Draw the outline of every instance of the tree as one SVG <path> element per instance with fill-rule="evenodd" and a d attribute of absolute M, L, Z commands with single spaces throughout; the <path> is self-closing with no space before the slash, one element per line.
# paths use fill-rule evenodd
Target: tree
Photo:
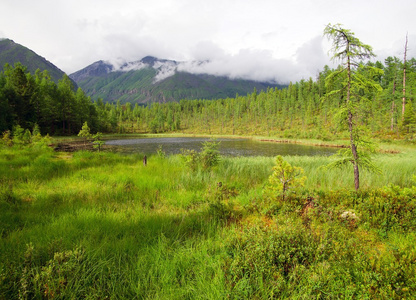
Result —
<path fill-rule="evenodd" d="M 205 171 L 209 170 L 219 164 L 221 158 L 219 150 L 218 150 L 220 142 L 218 142 L 214 139 L 201 143 L 203 147 L 201 153 L 194 150 L 185 149 L 181 149 L 182 155 L 181 153 L 182 158 L 187 166 L 193 171 L 197 170 L 201 167 Z"/>
<path fill-rule="evenodd" d="M 371 161 L 358 146 L 367 144 L 362 140 L 354 119 L 359 109 L 357 104 L 360 100 L 364 99 L 366 95 L 372 92 L 381 90 L 380 86 L 372 80 L 376 74 L 382 72 L 379 68 L 367 66 L 369 79 L 357 70 L 365 67 L 359 62 L 375 56 L 371 46 L 362 43 L 350 30 L 342 28 L 339 24 L 334 25 L 328 24 L 324 31 L 324 35 L 333 42 L 332 52 L 333 52 L 332 60 L 339 59 L 344 62 L 343 66 L 338 69 L 327 77 L 326 82 L 329 86 L 337 76 L 343 79 L 340 87 L 329 92 L 326 96 L 340 95 L 347 98 L 342 107 L 341 114 L 348 127 L 350 146 L 347 151 L 343 150 L 339 152 L 341 159 L 333 165 L 338 166 L 349 163 L 353 164 L 355 189 L 358 190 L 360 185 L 359 176 L 359 167 L 375 170 L 375 166 L 371 162 Z"/>
<path fill-rule="evenodd" d="M 27 68 L 19 63 L 15 63 L 14 68 L 6 64 L 5 67 L 5 73 L 8 92 L 7 99 L 16 122 L 16 123 L 25 128 L 32 127 L 35 120 L 35 110 L 32 102 L 35 91 L 35 83 L 33 78 L 30 73 L 27 73 Z"/>
<path fill-rule="evenodd" d="M 393 131 L 395 122 L 394 120 L 395 112 L 396 89 L 398 78 L 398 70 L 400 62 L 397 57 L 388 57 L 385 61 L 384 75 L 382 82 L 382 86 L 388 94 L 388 98 L 392 99 L 391 100 L 390 119 L 391 117 L 390 126 L 390 130 Z M 391 84 L 391 89 L 390 87 Z"/>
<path fill-rule="evenodd" d="M 88 138 L 91 138 L 90 128 L 89 127 L 87 123 L 88 122 L 84 122 L 84 123 L 82 127 L 82 128 L 78 134 L 78 136 L 83 137 L 84 139 L 84 146 L 86 146 L 86 141 L 87 143 Z"/>
<path fill-rule="evenodd" d="M 412 103 L 412 101 L 407 101 L 403 118 L 403 129 L 407 134 L 411 133 L 412 134 L 414 130 L 416 123 L 416 118 Z"/>
<path fill-rule="evenodd" d="M 0 133 L 11 129 L 14 120 L 13 115 L 14 113 L 9 102 L 9 100 L 6 93 L 5 92 L 6 78 L 2 75 L 4 74 L 0 73 Z"/>
<path fill-rule="evenodd" d="M 218 149 L 219 147 L 220 142 L 218 142 L 214 139 L 209 140 L 211 141 L 207 141 L 202 143 L 203 147 L 201 154 L 200 152 L 200 157 L 203 169 L 206 170 L 211 168 L 219 164 L 220 160 L 220 154 Z"/>
<path fill-rule="evenodd" d="M 285 201 L 286 196 L 289 191 L 290 190 L 298 187 L 302 187 L 307 177 L 303 176 L 304 170 L 299 167 L 295 167 L 286 162 L 280 155 L 276 157 L 276 166 L 273 167 L 273 172 L 270 176 L 268 180 L 268 184 L 267 189 L 273 193 L 282 194 L 282 201 Z"/>
<path fill-rule="evenodd" d="M 100 132 L 98 132 L 94 135 L 93 136 L 94 140 L 93 145 L 94 148 L 98 149 L 99 153 L 101 150 L 101 149 L 105 142 L 102 139 L 102 133 Z"/>
<path fill-rule="evenodd" d="M 58 83 L 58 106 L 60 113 L 60 117 L 62 124 L 62 134 L 67 134 L 65 133 L 71 134 L 71 124 L 73 120 L 75 98 L 73 90 L 73 84 L 69 78 L 65 73 L 62 78 Z"/>
<path fill-rule="evenodd" d="M 82 126 L 82 124 L 90 118 L 90 107 L 92 103 L 90 99 L 85 95 L 84 91 L 80 88 L 78 88 L 75 94 L 75 104 L 74 111 L 76 111 L 75 120 L 77 121 L 75 122 L 78 128 Z"/>
<path fill-rule="evenodd" d="M 13 138 L 12 140 L 14 145 L 18 145 L 19 147 L 23 145 L 24 144 L 24 140 L 25 130 L 19 125 L 17 125 L 13 127 Z"/>
<path fill-rule="evenodd" d="M 408 36 L 406 35 L 405 49 L 404 52 L 403 71 L 403 89 L 402 108 L 402 121 L 404 121 L 405 108 L 406 104 L 406 68 L 407 52 Z"/>

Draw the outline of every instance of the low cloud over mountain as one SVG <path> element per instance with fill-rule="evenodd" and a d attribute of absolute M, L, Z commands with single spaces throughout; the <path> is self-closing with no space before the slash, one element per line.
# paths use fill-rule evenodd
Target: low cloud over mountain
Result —
<path fill-rule="evenodd" d="M 237 94 L 245 94 L 253 92 L 255 87 L 258 91 L 265 90 L 269 87 L 283 87 L 273 82 L 264 82 L 249 80 L 236 75 L 233 79 L 233 74 L 227 74 L 216 71 L 217 62 L 207 61 L 178 62 L 173 60 L 159 59 L 151 56 L 147 56 L 138 61 L 128 62 L 120 59 L 113 61 L 98 61 L 85 68 L 70 75 L 70 76 L 86 93 L 94 98 L 102 98 L 106 101 L 114 101 L 118 100 L 134 102 L 171 101 L 178 101 L 182 99 L 211 99 L 233 97 Z"/>
<path fill-rule="evenodd" d="M 299 78 L 307 79 L 312 76 L 313 78 L 328 62 L 328 58 L 323 49 L 321 37 L 316 37 L 300 47 L 294 56 L 294 60 L 284 59 L 274 59 L 270 51 L 262 50 L 241 50 L 235 54 L 228 54 L 211 42 L 203 42 L 197 45 L 193 50 L 193 56 L 198 60 L 184 61 L 179 61 L 163 59 L 157 59 L 151 56 L 147 56 L 141 60 L 130 62 L 120 58 L 118 59 L 106 61 L 108 70 L 113 72 L 117 71 L 126 72 L 133 70 L 140 70 L 146 67 L 151 67 L 156 70 L 155 82 L 161 81 L 175 74 L 175 72 L 185 72 L 193 74 L 205 74 L 217 76 L 223 76 L 232 79 L 240 79 L 274 83 L 279 84 L 286 84 Z M 72 75 L 76 76 L 77 72 Z"/>

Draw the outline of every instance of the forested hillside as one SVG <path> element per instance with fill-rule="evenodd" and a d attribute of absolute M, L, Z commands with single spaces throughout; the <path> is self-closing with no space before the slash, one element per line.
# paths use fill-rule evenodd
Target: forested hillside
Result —
<path fill-rule="evenodd" d="M 190 133 L 257 135 L 283 137 L 314 138 L 326 140 L 337 139 L 346 136 L 346 126 L 339 122 L 342 117 L 341 105 L 345 100 L 342 95 L 331 93 L 340 86 L 345 78 L 335 76 L 339 70 L 325 66 L 315 81 L 311 78 L 294 83 L 283 89 L 271 88 L 259 93 L 255 90 L 250 94 L 210 101 L 202 100 L 184 100 L 164 104 L 156 103 L 145 106 L 129 103 L 123 104 L 119 101 L 115 104 L 105 103 L 101 98 L 93 102 L 80 88 L 75 93 L 71 82 L 66 75 L 56 85 L 51 79 L 47 72 L 37 72 L 31 75 L 24 66 L 18 65 L 14 67 L 8 66 L 0 76 L 0 131 L 11 130 L 14 124 L 31 130 L 35 123 L 39 125 L 42 132 L 56 135 L 77 134 L 86 120 L 93 132 L 133 132 L 138 133 L 151 132 L 155 133 L 178 131 Z M 369 135 L 384 138 L 402 138 L 414 139 L 416 118 L 413 106 L 416 86 L 416 60 L 412 58 L 406 62 L 406 76 L 404 81 L 404 65 L 402 60 L 396 57 L 389 57 L 384 62 L 368 63 L 357 68 L 358 73 L 380 87 L 378 91 L 369 93 L 364 90 L 358 91 L 362 96 L 357 104 L 357 113 L 355 122 Z M 375 74 L 369 72 L 367 67 L 378 68 L 383 72 Z"/>
<path fill-rule="evenodd" d="M 27 70 L 33 74 L 35 73 L 37 69 L 43 70 L 47 70 L 53 81 L 57 83 L 62 77 L 65 73 L 57 67 L 43 57 L 40 56 L 33 51 L 9 39 L 0 40 L 0 71 L 4 70 L 4 65 L 6 64 L 13 65 L 18 62 L 27 67 Z"/>
<path fill-rule="evenodd" d="M 336 77 L 338 70 L 325 67 L 315 82 L 311 79 L 290 84 L 286 89 L 269 89 L 265 92 L 256 93 L 212 101 L 192 100 L 183 100 L 178 103 L 156 104 L 145 107 L 133 106 L 129 103 L 123 106 L 119 105 L 115 107 L 119 123 L 119 130 L 141 132 L 162 132 L 178 130 L 195 133 L 254 135 L 306 138 L 316 138 L 326 140 L 341 138 L 346 134 L 346 126 L 339 122 L 342 118 L 341 106 L 345 99 L 340 95 L 331 93 L 337 89 L 345 78 L 340 77 L 328 82 L 327 78 Z M 416 84 L 416 60 L 412 59 L 406 62 L 406 79 L 404 88 L 403 74 L 404 64 L 396 57 L 389 57 L 384 62 L 368 63 L 360 67 L 356 72 L 379 86 L 378 92 L 358 91 L 361 95 L 355 120 L 368 135 L 388 138 L 406 136 L 413 139 L 416 121 L 413 106 Z M 380 69 L 381 73 L 376 76 L 370 74 L 367 67 Z"/>
<path fill-rule="evenodd" d="M 0 132 L 11 130 L 16 124 L 25 129 L 32 130 L 37 123 L 42 134 L 61 135 L 68 135 L 78 133 L 84 122 L 88 121 L 92 130 L 99 131 L 110 132 L 116 128 L 116 119 L 106 113 L 116 112 L 109 106 L 105 110 L 101 101 L 100 108 L 98 103 L 93 104 L 79 87 L 75 92 L 73 82 L 65 74 L 60 81 L 56 84 L 51 78 L 47 70 L 42 72 L 38 70 L 33 74 L 27 71 L 27 67 L 17 64 L 13 67 L 6 64 L 4 72 L 0 73 Z"/>

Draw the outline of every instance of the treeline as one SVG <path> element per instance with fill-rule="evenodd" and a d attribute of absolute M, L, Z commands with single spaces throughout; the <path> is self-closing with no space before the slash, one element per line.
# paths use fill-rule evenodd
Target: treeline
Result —
<path fill-rule="evenodd" d="M 202 100 L 181 100 L 180 102 L 163 104 L 155 103 L 145 107 L 134 106 L 128 103 L 123 106 L 118 105 L 116 111 L 118 118 L 119 130 L 126 132 L 163 132 L 180 130 L 185 132 L 219 134 L 260 135 L 278 136 L 289 138 L 317 138 L 327 140 L 343 137 L 347 133 L 345 123 L 339 121 L 344 120 L 342 106 L 345 101 L 343 94 L 334 94 L 346 79 L 342 76 L 337 76 L 340 68 L 332 69 L 326 66 L 315 81 L 311 79 L 289 84 L 288 88 L 282 89 L 272 88 L 260 93 L 254 92 L 245 96 L 210 101 Z M 378 87 L 370 92 L 364 88 L 357 91 L 358 105 L 354 123 L 371 136 L 390 138 L 395 137 L 405 137 L 413 139 L 416 131 L 416 115 L 413 107 L 416 91 L 416 59 L 408 60 L 405 65 L 396 57 L 389 57 L 382 63 L 378 61 L 360 65 L 356 68 L 360 77 Z"/>
<path fill-rule="evenodd" d="M 56 85 L 45 72 L 38 71 L 33 75 L 27 73 L 25 68 L 18 64 L 13 67 L 7 66 L 4 73 L 0 75 L 0 133 L 17 125 L 31 129 L 37 123 L 43 134 L 62 135 L 77 134 L 86 121 L 93 132 L 143 133 L 147 132 L 156 133 L 180 131 L 190 133 L 254 135 L 274 136 L 288 138 L 316 138 L 324 140 L 338 139 L 347 135 L 345 124 L 338 121 L 343 119 L 341 106 L 345 101 L 342 95 L 332 93 L 346 80 L 341 76 L 336 77 L 338 69 L 332 69 L 327 66 L 319 74 L 316 79 L 302 80 L 283 89 L 272 88 L 259 93 L 255 90 L 248 95 L 216 100 L 182 100 L 178 102 L 154 103 L 144 106 L 129 103 L 121 105 L 120 101 L 114 104 L 106 103 L 101 99 L 94 102 L 80 89 L 75 91 L 69 78 L 65 75 Z M 377 92 L 369 92 L 364 89 L 358 91 L 360 100 L 354 104 L 358 106 L 354 122 L 370 135 L 383 138 L 406 138 L 414 140 L 416 129 L 416 118 L 413 106 L 416 92 L 416 59 L 407 60 L 405 64 L 398 57 L 389 57 L 383 62 L 371 62 L 357 67 L 357 71 L 363 79 L 368 80 L 379 87 Z M 326 80 L 333 76 L 333 80 Z M 380 72 L 371 72 L 376 69 Z"/>
<path fill-rule="evenodd" d="M 5 65 L 4 72 L 0 73 L 0 133 L 10 129 L 17 125 L 25 129 L 33 130 L 36 126 L 42 134 L 61 135 L 69 135 L 76 134 L 81 130 L 83 123 L 87 121 L 92 131 L 111 132 L 117 128 L 117 119 L 111 115 L 111 105 L 104 105 L 102 101 L 92 102 L 90 98 L 85 95 L 83 91 L 79 88 L 75 90 L 73 83 L 66 74 L 56 85 L 51 78 L 47 71 L 36 70 L 35 74 L 28 73 L 25 66 L 18 63 L 13 67 L 7 64 Z"/>

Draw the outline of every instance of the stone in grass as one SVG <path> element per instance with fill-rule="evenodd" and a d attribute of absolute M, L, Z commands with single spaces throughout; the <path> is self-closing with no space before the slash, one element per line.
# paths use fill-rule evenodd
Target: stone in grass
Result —
<path fill-rule="evenodd" d="M 348 224 L 350 227 L 355 228 L 360 219 L 354 211 L 348 210 L 346 211 L 345 211 L 340 215 L 340 219 Z"/>

